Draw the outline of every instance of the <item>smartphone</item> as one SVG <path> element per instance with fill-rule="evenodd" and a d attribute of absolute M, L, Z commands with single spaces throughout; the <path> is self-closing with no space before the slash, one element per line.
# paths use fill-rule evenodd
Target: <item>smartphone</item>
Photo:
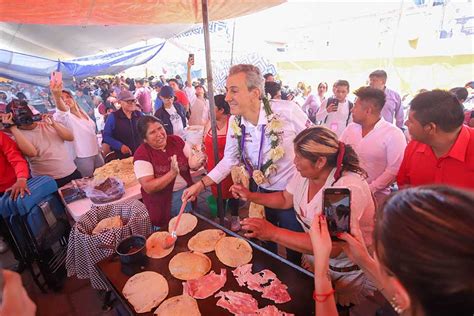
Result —
<path fill-rule="evenodd" d="M 191 60 L 191 64 L 194 65 L 194 54 L 190 53 L 188 59 L 190 62 Z"/>
<path fill-rule="evenodd" d="M 62 83 L 62 74 L 61 72 L 53 71 L 51 74 L 51 82 L 50 80 L 51 85 L 55 84 L 59 84 Z"/>
<path fill-rule="evenodd" d="M 328 106 L 332 104 L 334 104 L 336 108 L 337 111 L 339 100 L 335 98 L 329 98 L 327 104 Z"/>
<path fill-rule="evenodd" d="M 339 240 L 336 234 L 344 232 L 350 233 L 351 201 L 351 192 L 349 188 L 326 188 L 323 192 L 323 212 L 326 217 L 329 233 L 332 240 Z"/>

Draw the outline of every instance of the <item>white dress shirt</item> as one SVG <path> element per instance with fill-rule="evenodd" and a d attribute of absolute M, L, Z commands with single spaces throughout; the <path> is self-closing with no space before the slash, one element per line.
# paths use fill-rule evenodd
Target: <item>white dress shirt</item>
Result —
<path fill-rule="evenodd" d="M 321 121 L 323 126 L 325 126 L 330 129 L 337 134 L 339 138 L 343 131 L 350 122 L 352 122 L 352 116 L 350 112 L 349 106 L 349 102 L 347 99 L 343 102 L 339 102 L 338 105 L 337 111 L 333 112 L 327 112 L 327 103 L 329 99 L 325 99 L 322 103 L 316 115 L 316 120 Z"/>
<path fill-rule="evenodd" d="M 291 101 L 277 100 L 270 100 L 271 108 L 274 114 L 277 114 L 283 126 L 279 145 L 283 147 L 284 151 L 284 156 L 276 162 L 277 172 L 268 176 L 268 182 L 261 185 L 263 189 L 280 191 L 285 189 L 288 182 L 293 176 L 296 170 L 293 162 L 294 156 L 294 151 L 293 140 L 301 131 L 312 125 L 306 114 L 301 109 L 298 105 Z M 231 115 L 226 138 L 226 145 L 223 159 L 209 172 L 208 176 L 216 183 L 221 182 L 225 177 L 229 175 L 231 168 L 239 164 L 238 155 L 239 154 L 238 141 L 231 126 L 234 116 Z M 262 102 L 257 125 L 255 126 L 242 117 L 241 124 L 245 126 L 245 148 L 246 156 L 251 162 L 255 169 L 257 168 L 260 145 L 261 133 L 264 132 L 264 125 L 268 124 Z M 269 137 L 265 136 L 263 141 L 261 162 L 262 166 L 269 158 L 269 154 L 271 147 L 271 142 Z"/>
<path fill-rule="evenodd" d="M 399 128 L 381 118 L 370 132 L 362 138 L 362 129 L 361 125 L 354 123 L 349 124 L 340 137 L 341 141 L 352 146 L 359 157 L 362 168 L 368 173 L 368 177 L 367 181 L 372 192 L 377 192 L 386 195 L 390 193 L 389 186 L 394 182 L 404 155 L 406 144 L 405 136 Z"/>

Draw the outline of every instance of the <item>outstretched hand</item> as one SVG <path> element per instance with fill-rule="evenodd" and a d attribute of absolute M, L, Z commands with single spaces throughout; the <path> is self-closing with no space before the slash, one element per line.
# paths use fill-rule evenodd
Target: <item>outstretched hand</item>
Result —
<path fill-rule="evenodd" d="M 258 218 L 246 218 L 241 221 L 242 229 L 248 231 L 243 235 L 248 238 L 256 238 L 261 240 L 272 241 L 275 235 L 276 226 L 272 225 L 271 223 L 264 219 Z"/>
<path fill-rule="evenodd" d="M 234 198 L 239 199 L 243 199 L 241 200 L 247 201 L 250 197 L 251 192 L 244 186 L 241 184 L 235 184 L 231 186 L 230 191 L 232 194 Z"/>

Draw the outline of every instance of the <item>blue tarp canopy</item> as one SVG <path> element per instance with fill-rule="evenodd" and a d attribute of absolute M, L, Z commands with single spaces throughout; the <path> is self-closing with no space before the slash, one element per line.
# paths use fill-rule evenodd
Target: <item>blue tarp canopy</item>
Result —
<path fill-rule="evenodd" d="M 9 79 L 30 84 L 45 86 L 49 85 L 49 77 L 52 71 L 60 70 L 63 74 L 63 81 L 71 81 L 73 77 L 80 79 L 87 77 L 94 76 L 117 74 L 131 67 L 141 65 L 147 62 L 156 56 L 162 49 L 166 42 L 163 43 L 107 53 L 61 61 L 4 50 L 0 50 L 0 76 Z"/>

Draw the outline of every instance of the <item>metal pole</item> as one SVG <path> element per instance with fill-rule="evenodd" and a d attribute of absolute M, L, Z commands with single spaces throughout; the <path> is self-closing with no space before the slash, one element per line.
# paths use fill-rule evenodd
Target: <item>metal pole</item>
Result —
<path fill-rule="evenodd" d="M 202 10 L 203 24 L 206 59 L 207 79 L 211 121 L 211 127 L 213 138 L 213 145 L 214 161 L 217 163 L 219 160 L 218 154 L 217 135 L 216 120 L 214 108 L 215 108 L 214 100 L 213 81 L 211 58 L 210 38 L 209 33 L 208 6 L 208 0 L 202 0 Z M 218 215 L 220 220 L 220 224 L 224 227 L 224 216 L 225 218 L 222 196 L 222 189 L 220 184 L 217 184 L 217 190 L 218 196 L 217 201 Z"/>
<path fill-rule="evenodd" d="M 234 65 L 233 64 L 234 47 L 235 30 L 236 26 L 236 20 L 234 19 L 233 25 L 232 42 L 231 51 L 230 66 Z"/>

